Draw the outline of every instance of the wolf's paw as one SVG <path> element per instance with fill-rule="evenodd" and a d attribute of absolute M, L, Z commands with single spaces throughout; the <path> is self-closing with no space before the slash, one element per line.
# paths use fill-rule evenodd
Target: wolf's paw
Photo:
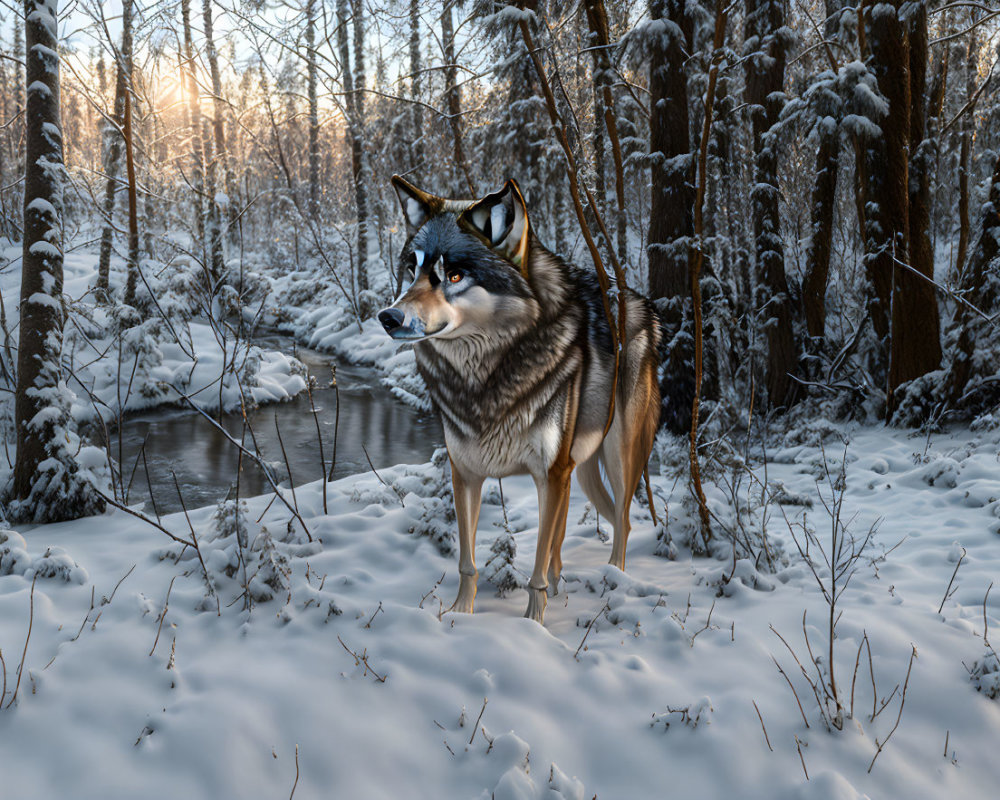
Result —
<path fill-rule="evenodd" d="M 449 610 L 450 611 L 461 613 L 473 613 L 474 608 L 474 604 L 477 588 L 477 576 L 460 575 L 460 585 L 458 594 L 455 601 Z"/>
<path fill-rule="evenodd" d="M 537 589 L 529 586 L 528 590 L 529 600 L 526 612 L 524 616 L 534 620 L 540 624 L 544 624 L 544 614 L 547 601 L 546 588 Z"/>

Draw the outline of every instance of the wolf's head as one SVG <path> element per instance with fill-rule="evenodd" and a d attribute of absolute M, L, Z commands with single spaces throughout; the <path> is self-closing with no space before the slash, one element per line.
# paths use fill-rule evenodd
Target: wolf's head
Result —
<path fill-rule="evenodd" d="M 409 237 L 400 254 L 399 269 L 403 272 L 405 285 L 401 295 L 391 306 L 379 312 L 378 319 L 390 336 L 398 340 L 452 339 L 481 333 L 513 333 L 538 317 L 538 306 L 527 278 L 528 251 L 530 243 L 529 224 L 523 196 L 514 181 L 509 181 L 501 190 L 476 201 L 456 201 L 432 196 L 396 176 L 391 179 L 402 206 Z"/>

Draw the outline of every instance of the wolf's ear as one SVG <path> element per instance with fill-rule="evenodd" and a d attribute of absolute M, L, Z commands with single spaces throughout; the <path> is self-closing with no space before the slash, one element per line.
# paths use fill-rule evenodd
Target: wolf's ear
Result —
<path fill-rule="evenodd" d="M 506 257 L 525 274 L 529 236 L 529 221 L 525 202 L 522 193 L 514 180 L 509 180 L 502 189 L 481 199 L 462 212 L 458 220 L 460 226 L 471 232 L 492 248 Z"/>
<path fill-rule="evenodd" d="M 400 201 L 409 234 L 413 234 L 431 217 L 440 211 L 445 203 L 442 199 L 417 188 L 398 175 L 395 175 L 390 179 Z"/>

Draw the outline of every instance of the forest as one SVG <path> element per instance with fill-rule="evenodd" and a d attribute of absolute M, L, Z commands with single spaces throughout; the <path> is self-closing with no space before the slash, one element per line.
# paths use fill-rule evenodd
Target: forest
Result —
<path fill-rule="evenodd" d="M 432 0 L 0 0 L 0 646 L 0 771 L 19 797 L 241 796 L 418 796 L 520 798 L 656 797 L 670 784 L 711 797 L 993 796 L 1000 774 L 989 746 L 1000 730 L 1000 660 L 988 636 L 1000 623 L 1000 472 L 1000 6 L 993 0 Z M 650 298 L 661 334 L 655 369 L 662 402 L 651 457 L 634 498 L 626 571 L 607 563 L 612 523 L 573 486 L 563 575 L 555 573 L 544 627 L 518 624 L 542 523 L 530 477 L 490 479 L 482 493 L 476 614 L 456 614 L 449 605 L 460 585 L 454 465 L 413 348 L 387 337 L 376 315 L 406 290 L 411 227 L 396 175 L 430 197 L 473 203 L 515 180 L 534 234 L 547 249 L 595 277 L 616 354 L 625 350 L 627 288 Z M 39 745 L 54 735 L 55 767 L 43 778 Z"/>

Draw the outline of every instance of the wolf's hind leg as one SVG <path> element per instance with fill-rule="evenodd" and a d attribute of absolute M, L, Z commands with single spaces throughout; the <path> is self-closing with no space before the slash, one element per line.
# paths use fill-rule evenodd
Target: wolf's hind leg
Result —
<path fill-rule="evenodd" d="M 608 491 L 600 475 L 599 450 L 577 467 L 577 478 L 587 497 L 594 506 L 598 514 L 609 522 L 613 523 L 615 516 L 614 507 L 614 501 Z"/>
<path fill-rule="evenodd" d="M 451 467 L 456 514 L 459 531 L 459 563 L 460 581 L 459 590 L 455 601 L 449 610 L 472 614 L 477 588 L 478 575 L 475 564 L 475 541 L 481 503 L 481 488 L 484 480 L 481 476 L 464 475 L 452 460 Z"/>
<path fill-rule="evenodd" d="M 614 529 L 611 557 L 609 563 L 623 570 L 625 552 L 630 526 L 629 512 L 631 501 L 631 497 L 627 458 L 621 414 L 616 413 L 614 420 L 603 443 L 601 451 L 614 496 L 614 507 L 610 518 Z"/>
<path fill-rule="evenodd" d="M 630 530 L 630 506 L 649 458 L 658 421 L 659 407 L 659 394 L 655 381 L 655 369 L 647 359 L 625 403 L 620 403 L 610 429 L 601 449 L 614 493 L 614 538 L 610 563 L 624 570 L 625 551 Z"/>

